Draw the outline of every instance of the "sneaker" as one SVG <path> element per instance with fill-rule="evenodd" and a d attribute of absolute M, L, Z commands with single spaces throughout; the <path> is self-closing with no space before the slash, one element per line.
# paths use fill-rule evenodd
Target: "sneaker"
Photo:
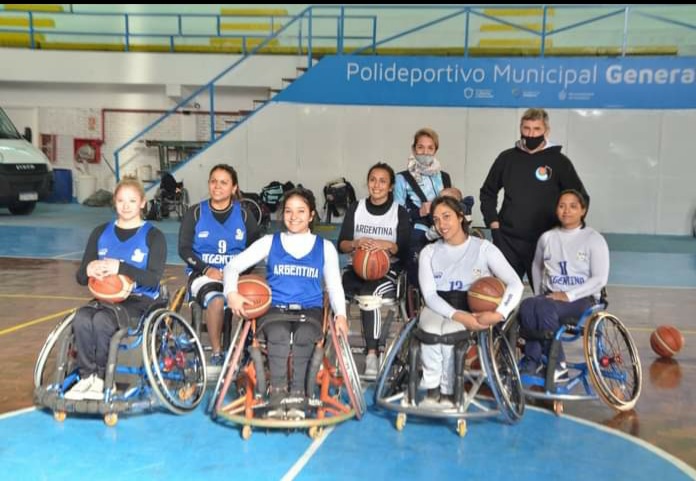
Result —
<path fill-rule="evenodd" d="M 524 375 L 540 377 L 543 366 L 541 364 L 529 357 L 526 356 L 520 361 L 519 370 L 520 375 Z"/>
<path fill-rule="evenodd" d="M 64 398 L 68 400 L 82 400 L 86 399 L 85 394 L 90 388 L 96 376 L 94 374 L 82 379 L 75 384 L 71 389 L 64 394 Z"/>
<path fill-rule="evenodd" d="M 268 401 L 268 407 L 267 411 L 266 416 L 272 418 L 285 418 L 285 407 L 283 402 L 286 397 L 287 393 L 285 389 L 279 388 L 271 388 L 270 391 Z"/>
<path fill-rule="evenodd" d="M 93 400 L 99 401 L 104 399 L 104 381 L 96 375 L 93 375 L 93 381 L 90 386 L 88 390 L 84 394 L 84 399 Z"/>
<path fill-rule="evenodd" d="M 439 407 L 440 392 L 438 387 L 432 389 L 428 389 L 424 398 L 419 402 L 419 407 L 431 408 L 435 408 Z"/>
<path fill-rule="evenodd" d="M 379 363 L 377 355 L 373 353 L 369 353 L 366 357 L 364 376 L 369 377 L 373 377 L 373 378 L 377 377 L 379 367 Z"/>
<path fill-rule="evenodd" d="M 554 381 L 557 383 L 564 383 L 569 382 L 570 378 L 569 377 L 569 372 L 566 363 L 562 362 L 555 368 L 554 375 Z"/>
<path fill-rule="evenodd" d="M 211 354 L 209 365 L 218 367 L 222 367 L 224 363 L 225 358 L 225 354 L 220 352 L 216 353 Z"/>
<path fill-rule="evenodd" d="M 441 394 L 440 397 L 439 403 L 439 407 L 443 409 L 450 409 L 454 407 L 455 406 L 454 399 L 454 395 L 452 394 Z"/>

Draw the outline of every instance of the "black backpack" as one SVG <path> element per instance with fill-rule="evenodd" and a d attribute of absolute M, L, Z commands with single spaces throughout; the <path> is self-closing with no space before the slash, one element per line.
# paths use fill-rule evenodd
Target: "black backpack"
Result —
<path fill-rule="evenodd" d="M 294 184 L 289 181 L 284 184 L 278 181 L 273 181 L 262 188 L 260 195 L 261 200 L 270 212 L 275 212 L 283 195 L 285 192 L 294 188 Z"/>
<path fill-rule="evenodd" d="M 356 196 L 355 191 L 350 182 L 343 177 L 330 181 L 325 185 L 323 190 L 325 201 L 324 208 L 327 214 L 325 222 L 330 223 L 332 216 L 337 217 L 343 214 L 348 207 L 356 201 Z"/>

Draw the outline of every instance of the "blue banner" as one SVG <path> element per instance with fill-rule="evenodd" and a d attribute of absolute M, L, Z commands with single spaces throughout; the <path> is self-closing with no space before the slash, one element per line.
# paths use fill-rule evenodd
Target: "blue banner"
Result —
<path fill-rule="evenodd" d="M 626 109 L 696 109 L 696 57 L 566 58 L 491 58 L 351 56 L 345 55 L 324 58 L 299 79 L 277 95 L 273 100 L 291 102 L 330 104 L 465 107 L 619 108 Z"/>

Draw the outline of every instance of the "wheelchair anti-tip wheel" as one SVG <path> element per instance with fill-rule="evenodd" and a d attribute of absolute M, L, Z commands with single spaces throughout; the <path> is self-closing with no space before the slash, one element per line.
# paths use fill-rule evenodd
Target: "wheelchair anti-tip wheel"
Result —
<path fill-rule="evenodd" d="M 149 317 L 144 327 L 142 347 L 143 362 L 151 386 L 157 397 L 166 408 L 175 414 L 183 414 L 192 410 L 202 401 L 206 386 L 206 367 L 203 349 L 194 331 L 180 315 L 167 310 L 158 310 Z"/>
<path fill-rule="evenodd" d="M 609 406 L 619 411 L 630 411 L 635 405 L 641 392 L 642 382 L 642 370 L 636 347 L 627 329 L 618 318 L 606 312 L 598 312 L 592 316 L 586 324 L 583 340 L 583 348 L 591 381 L 596 390 L 599 397 Z"/>

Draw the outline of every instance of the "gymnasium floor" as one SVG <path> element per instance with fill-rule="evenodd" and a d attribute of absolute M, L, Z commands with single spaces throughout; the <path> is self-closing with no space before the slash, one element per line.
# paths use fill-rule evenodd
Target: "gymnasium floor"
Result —
<path fill-rule="evenodd" d="M 453 423 L 421 421 L 411 417 L 402 433 L 393 429 L 394 415 L 370 408 L 362 421 L 349 421 L 330 430 L 313 442 L 304 432 L 256 431 L 248 442 L 241 440 L 237 426 L 212 422 L 200 409 L 186 416 L 173 416 L 160 411 L 124 417 L 111 429 L 98 418 L 71 416 L 63 423 L 55 422 L 50 413 L 32 408 L 32 372 L 37 353 L 55 323 L 88 298 L 86 289 L 75 284 L 73 275 L 92 227 L 111 218 L 110 209 L 42 203 L 30 217 L 14 217 L 0 210 L 0 350 L 3 368 L 0 372 L 0 443 L 0 479 L 185 479 L 234 477 L 238 479 L 405 479 L 452 479 L 459 476 L 474 479 L 594 479 L 671 480 L 696 479 L 696 350 L 696 330 L 690 321 L 696 309 L 696 240 L 688 237 L 607 235 L 611 250 L 610 311 L 620 317 L 629 328 L 639 348 L 644 374 L 643 392 L 634 412 L 617 414 L 599 402 L 565 403 L 565 415 L 557 417 L 544 406 L 529 407 L 520 423 L 511 427 L 495 420 L 470 421 L 467 437 L 457 437 Z M 686 337 L 686 347 L 672 362 L 657 359 L 649 347 L 649 334 L 657 325 L 667 323 L 678 326 Z M 171 288 L 183 284 L 183 276 L 176 250 L 177 221 L 166 220 L 157 224 L 166 233 L 169 249 L 167 276 Z M 321 233 L 335 237 L 335 229 L 323 228 Z"/>

